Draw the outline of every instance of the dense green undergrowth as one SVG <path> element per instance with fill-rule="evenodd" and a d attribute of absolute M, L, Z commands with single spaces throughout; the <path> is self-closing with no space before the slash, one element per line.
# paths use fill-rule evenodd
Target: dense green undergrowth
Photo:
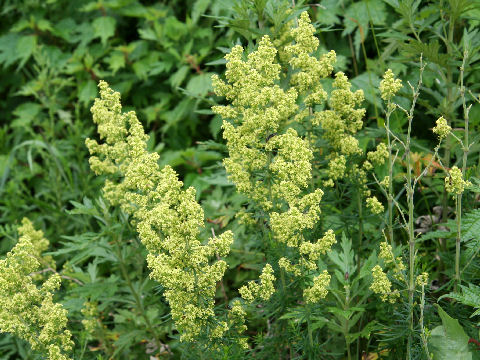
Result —
<path fill-rule="evenodd" d="M 0 233 L 0 357 L 7 359 L 245 359 L 479 359 L 480 260 L 478 196 L 480 192 L 479 2 L 475 0 L 422 1 L 418 0 L 305 1 L 255 0 L 138 1 L 134 0 L 70 1 L 5 1 L 0 8 L 4 20 L 0 26 L 0 116 Z"/>

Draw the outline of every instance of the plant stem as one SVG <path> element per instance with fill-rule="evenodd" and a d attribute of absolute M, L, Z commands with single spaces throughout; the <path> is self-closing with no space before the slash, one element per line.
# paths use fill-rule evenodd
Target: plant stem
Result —
<path fill-rule="evenodd" d="M 394 242 L 393 235 L 393 167 L 392 144 L 390 134 L 390 118 L 392 111 L 390 108 L 390 99 L 387 104 L 386 120 L 387 138 L 387 145 L 389 157 L 388 162 L 388 174 L 389 178 L 388 185 L 388 194 L 387 198 L 388 202 L 388 238 L 390 243 L 393 247 Z"/>
<path fill-rule="evenodd" d="M 358 255 L 361 249 L 363 240 L 363 213 L 362 198 L 360 190 L 358 190 L 357 194 L 358 208 L 359 224 L 358 243 L 358 247 L 359 251 L 357 251 L 357 262 L 360 268 L 360 259 L 359 255 Z"/>
<path fill-rule="evenodd" d="M 464 72 L 466 59 L 469 53 L 465 50 L 463 58 L 462 65 L 460 69 L 460 92 L 461 96 L 465 122 L 464 127 L 463 155 L 462 162 L 462 178 L 465 179 L 465 175 L 469 148 L 469 113 L 470 107 L 466 107 L 464 80 Z M 461 282 L 460 263 L 460 253 L 461 231 L 462 205 L 462 192 L 456 196 L 456 215 L 457 229 L 456 244 L 455 267 L 455 285 L 454 289 L 456 293 Z"/>
<path fill-rule="evenodd" d="M 421 333 L 421 337 L 423 346 L 428 360 L 432 360 L 432 358 L 429 352 L 428 347 L 427 337 L 425 333 L 424 322 L 424 316 L 425 296 L 425 292 L 424 285 L 422 285 L 422 291 L 420 307 L 420 317 L 419 322 L 420 320 Z"/>
<path fill-rule="evenodd" d="M 144 308 L 143 303 L 139 295 L 135 289 L 130 278 L 127 268 L 125 264 L 121 250 L 120 240 L 117 236 L 113 236 L 115 243 L 118 262 L 122 275 L 128 286 L 133 297 L 134 297 L 137 308 L 137 310 L 145 321 L 146 327 L 148 331 L 153 337 L 157 349 L 160 349 L 162 344 L 153 328 L 153 327 L 146 313 Z"/>
<path fill-rule="evenodd" d="M 349 335 L 349 318 L 346 318 L 345 322 L 344 331 L 344 336 L 347 349 L 347 360 L 351 360 L 351 353 Z M 348 311 L 349 310 L 350 296 L 350 285 L 345 285 L 346 294 L 345 301 L 344 310 Z"/>
<path fill-rule="evenodd" d="M 455 264 L 455 282 L 454 291 L 457 292 L 458 290 L 458 286 L 461 282 L 460 277 L 460 252 L 461 230 L 461 217 L 462 213 L 461 206 L 462 198 L 462 194 L 457 195 L 455 200 L 456 206 L 456 222 L 457 228 L 456 241 Z"/>
<path fill-rule="evenodd" d="M 406 189 L 408 208 L 408 228 L 409 250 L 409 282 L 408 286 L 409 298 L 409 306 L 410 330 L 408 338 L 407 351 L 407 360 L 411 359 L 412 336 L 414 328 L 414 318 L 413 303 L 415 288 L 415 246 L 414 223 L 414 205 L 413 201 L 414 197 L 414 186 L 412 176 L 412 165 L 410 153 L 411 132 L 414 110 L 422 82 L 423 71 L 425 67 L 421 56 L 420 61 L 420 71 L 418 83 L 416 89 L 411 86 L 413 93 L 413 98 L 411 107 L 408 113 L 408 129 L 405 147 L 405 157 L 407 164 L 407 180 Z"/>

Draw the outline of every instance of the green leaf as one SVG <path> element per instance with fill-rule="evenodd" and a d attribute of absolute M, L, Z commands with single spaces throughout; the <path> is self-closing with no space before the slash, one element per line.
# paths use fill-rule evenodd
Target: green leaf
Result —
<path fill-rule="evenodd" d="M 205 96 L 208 92 L 213 90 L 211 80 L 211 73 L 205 73 L 197 76 L 192 77 L 188 83 L 186 89 L 188 92 L 195 96 L 201 96 L 199 97 Z"/>
<path fill-rule="evenodd" d="M 170 78 L 170 82 L 173 88 L 174 87 L 175 88 L 179 86 L 184 80 L 188 73 L 190 69 L 188 66 L 181 66 L 178 71 L 173 74 Z"/>
<path fill-rule="evenodd" d="M 21 59 L 21 61 L 18 68 L 22 68 L 25 63 L 30 57 L 34 51 L 36 47 L 37 43 L 37 36 L 22 36 L 18 41 L 16 45 L 17 58 Z"/>
<path fill-rule="evenodd" d="M 345 28 L 341 35 L 350 34 L 356 30 L 354 38 L 355 40 L 355 47 L 358 55 L 360 45 L 367 37 L 369 30 L 369 21 L 375 25 L 384 25 L 386 20 L 387 14 L 384 2 L 380 0 L 364 0 L 362 1 L 353 3 L 346 11 L 344 17 L 345 18 L 344 22 Z"/>
<path fill-rule="evenodd" d="M 469 284 L 469 288 L 460 284 L 460 288 L 462 289 L 462 293 L 453 293 L 446 294 L 440 297 L 439 300 L 443 298 L 450 298 L 455 300 L 465 305 L 473 307 L 477 309 L 471 316 L 471 317 L 475 316 L 480 308 L 480 287 L 473 284 Z"/>
<path fill-rule="evenodd" d="M 331 25 L 338 24 L 340 20 L 338 16 L 341 10 L 342 3 L 337 0 L 324 0 L 321 5 L 323 6 L 317 9 L 317 17 L 321 24 L 327 25 Z"/>
<path fill-rule="evenodd" d="M 177 41 L 188 33 L 188 29 L 186 25 L 178 20 L 174 17 L 168 17 L 165 22 L 165 32 L 166 36 L 175 41 Z"/>
<path fill-rule="evenodd" d="M 196 24 L 201 15 L 205 13 L 207 9 L 210 4 L 211 0 L 197 0 L 194 4 L 192 10 L 191 16 L 192 20 L 193 23 Z"/>
<path fill-rule="evenodd" d="M 438 326 L 432 330 L 431 334 L 428 341 L 428 346 L 435 360 L 472 360 L 472 354 L 468 348 L 468 344 L 469 338 L 462 327 L 459 323 L 458 320 L 451 317 L 438 305 L 436 305 L 440 316 L 442 320 L 442 326 Z"/>
<path fill-rule="evenodd" d="M 356 268 L 354 264 L 354 253 L 351 247 L 351 241 L 346 237 L 345 233 L 342 233 L 342 239 L 341 246 L 343 251 L 340 253 L 335 250 L 329 252 L 328 255 L 333 262 L 337 265 L 341 272 L 344 279 L 347 272 L 350 276 L 355 272 Z"/>
<path fill-rule="evenodd" d="M 97 95 L 97 87 L 95 81 L 91 80 L 84 82 L 80 85 L 78 96 L 80 102 L 87 103 L 94 99 Z"/>
<path fill-rule="evenodd" d="M 119 52 L 113 52 L 106 60 L 107 64 L 108 63 L 109 67 L 113 72 L 114 75 L 119 69 L 125 67 L 125 56 L 123 53 Z"/>
<path fill-rule="evenodd" d="M 94 31 L 95 37 L 100 37 L 103 45 L 105 45 L 107 40 L 114 35 L 115 31 L 116 21 L 114 18 L 107 16 L 103 16 L 95 19 L 92 24 Z"/>
<path fill-rule="evenodd" d="M 26 126 L 24 127 L 30 126 L 34 119 L 38 116 L 42 109 L 42 106 L 39 104 L 30 102 L 26 102 L 18 106 L 12 113 L 17 117 L 12 123 L 12 127 L 19 126 L 19 127 Z"/>

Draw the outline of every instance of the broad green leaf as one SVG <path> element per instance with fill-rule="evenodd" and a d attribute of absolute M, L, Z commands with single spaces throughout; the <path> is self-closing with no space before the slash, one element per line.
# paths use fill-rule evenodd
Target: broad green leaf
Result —
<path fill-rule="evenodd" d="M 428 347 L 435 360 L 472 360 L 472 354 L 468 348 L 468 344 L 469 338 L 462 327 L 459 323 L 458 320 L 451 317 L 438 305 L 437 306 L 438 312 L 442 320 L 442 326 L 438 326 L 432 330 L 431 334 L 428 341 Z"/>
<path fill-rule="evenodd" d="M 168 17 L 166 21 L 165 22 L 165 32 L 166 36 L 175 41 L 177 41 L 182 37 L 187 34 L 188 30 L 187 26 L 183 23 L 178 20 L 174 17 Z"/>
<path fill-rule="evenodd" d="M 204 73 L 197 76 L 192 77 L 188 83 L 186 89 L 190 93 L 195 96 L 205 96 L 209 91 L 213 90 L 211 80 L 211 75 L 213 74 L 208 73 Z"/>
<path fill-rule="evenodd" d="M 182 66 L 182 67 L 170 77 L 170 82 L 173 88 L 174 87 L 175 88 L 179 86 L 184 80 L 188 73 L 190 69 L 188 66 Z"/>
<path fill-rule="evenodd" d="M 37 36 L 31 35 L 27 35 L 29 36 L 24 36 L 19 39 L 16 45 L 16 53 L 18 59 L 22 59 L 19 65 L 19 68 L 22 68 L 25 63 L 30 57 L 34 51 L 36 47 L 37 43 Z"/>
<path fill-rule="evenodd" d="M 97 87 L 96 82 L 91 79 L 87 81 L 82 83 L 79 88 L 79 93 L 78 97 L 80 102 L 87 103 L 94 99 L 97 94 Z"/>
<path fill-rule="evenodd" d="M 27 102 L 18 106 L 12 113 L 18 118 L 13 121 L 12 126 L 30 126 L 34 119 L 38 116 L 42 109 L 42 106 L 37 103 Z"/>
<path fill-rule="evenodd" d="M 15 62 L 18 56 L 12 56 L 11 48 L 12 49 L 16 48 L 19 37 L 19 35 L 13 33 L 9 33 L 0 37 L 0 64 L 5 64 L 3 65 L 8 66 Z"/>
<path fill-rule="evenodd" d="M 323 0 L 321 3 L 322 6 L 318 8 L 317 13 L 317 18 L 322 25 L 332 25 L 337 24 L 341 21 L 338 16 L 341 10 L 342 3 L 337 0 Z"/>
<path fill-rule="evenodd" d="M 125 56 L 123 53 L 119 52 L 114 52 L 105 60 L 108 64 L 110 69 L 112 70 L 114 74 L 120 69 L 124 67 L 125 67 Z"/>
<path fill-rule="evenodd" d="M 116 21 L 114 18 L 107 16 L 103 16 L 95 19 L 92 24 L 94 31 L 95 37 L 100 37 L 103 45 L 105 45 L 107 40 L 114 35 L 115 31 Z"/>

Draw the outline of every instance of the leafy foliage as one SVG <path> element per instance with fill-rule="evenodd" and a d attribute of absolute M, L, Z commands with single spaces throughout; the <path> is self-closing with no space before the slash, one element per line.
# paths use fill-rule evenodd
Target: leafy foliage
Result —
<path fill-rule="evenodd" d="M 26 215 L 51 241 L 37 274 L 23 274 L 38 284 L 50 267 L 62 278 L 62 285 L 53 295 L 53 302 L 68 310 L 68 327 L 75 343 L 70 356 L 75 359 L 254 358 L 405 359 L 478 358 L 478 318 L 480 310 L 480 267 L 479 154 L 480 6 L 477 0 L 346 0 L 342 1 L 236 0 L 155 1 L 145 0 L 93 0 L 78 2 L 63 0 L 4 0 L 0 6 L 3 21 L 0 25 L 0 218 L 0 259 L 20 243 L 17 227 Z M 352 92 L 363 90 L 365 100 L 357 107 L 366 109 L 362 127 L 354 135 L 361 152 L 342 162 L 322 126 L 313 128 L 308 117 L 332 108 L 328 101 L 306 110 L 305 120 L 288 118 L 279 130 L 265 135 L 262 145 L 273 159 L 278 158 L 283 131 L 291 127 L 312 149 L 312 178 L 304 191 L 324 190 L 317 224 L 296 234 L 315 243 L 330 228 L 336 233 L 338 243 L 315 263 L 317 269 L 297 277 L 279 270 L 278 261 L 281 257 L 300 258 L 291 248 L 278 242 L 267 211 L 246 196 L 228 178 L 221 161 L 229 156 L 220 118 L 210 108 L 225 101 L 214 95 L 211 76 L 224 74 L 225 57 L 235 45 L 243 45 L 247 57 L 267 34 L 279 50 L 292 41 L 287 30 L 297 25 L 301 12 L 308 10 L 320 41 L 316 58 L 335 50 L 334 73 L 341 71 L 350 79 Z M 211 288 L 214 313 L 226 316 L 241 297 L 239 290 L 248 283 L 255 290 L 264 265 L 271 264 L 277 285 L 270 301 L 256 300 L 245 308 L 247 352 L 237 346 L 238 335 L 226 331 L 218 348 L 206 346 L 204 341 L 183 343 L 164 296 L 166 287 L 149 278 L 145 249 L 132 222 L 135 216 L 110 205 L 101 189 L 105 180 L 90 173 L 84 141 L 95 134 L 89 111 L 101 79 L 121 93 L 125 111 L 135 109 L 149 139 L 145 150 L 160 154 L 158 167 L 172 166 L 186 188 L 192 186 L 205 215 L 205 227 L 199 230 L 199 240 L 232 231 L 234 236 L 224 277 Z M 363 155 L 376 152 L 380 144 L 388 146 L 387 133 L 394 144 L 391 149 L 392 237 L 389 232 L 388 191 L 389 161 L 374 164 L 362 178 Z M 7 332 L 0 334 L 1 359 L 42 359 L 27 343 Z M 388 68 L 404 83 L 392 101 L 397 107 L 387 120 L 388 103 L 381 100 L 380 80 Z M 303 293 L 325 269 L 331 276 L 327 297 L 316 305 L 304 301 Z M 444 179 L 455 166 L 472 185 L 459 198 L 446 192 Z M 378 265 L 397 302 L 383 302 L 371 289 L 373 268 Z M 442 116 L 450 129 L 439 144 L 431 130 Z M 263 169 L 253 175 L 258 181 L 254 191 L 261 191 L 272 175 Z M 279 86 L 285 88 L 294 73 L 288 64 L 281 67 Z M 409 173 L 417 179 L 410 212 L 406 180 Z M 323 183 L 341 167 L 351 178 L 338 176 L 328 190 Z M 418 82 L 420 64 L 424 65 L 418 99 L 408 86 Z M 333 76 L 321 81 L 327 95 L 336 89 Z M 387 211 L 374 214 L 364 203 L 369 196 L 378 211 L 383 204 Z M 308 214 L 305 208 L 291 227 L 296 227 Z M 414 244 L 412 252 L 408 230 L 411 218 Z M 417 101 L 411 124 L 408 108 Z M 286 211 L 290 206 L 284 202 L 276 212 Z M 406 144 L 411 125 L 408 151 L 399 145 Z M 299 176 L 303 170 L 299 165 L 293 173 Z M 285 61 L 281 51 L 274 60 Z"/>

